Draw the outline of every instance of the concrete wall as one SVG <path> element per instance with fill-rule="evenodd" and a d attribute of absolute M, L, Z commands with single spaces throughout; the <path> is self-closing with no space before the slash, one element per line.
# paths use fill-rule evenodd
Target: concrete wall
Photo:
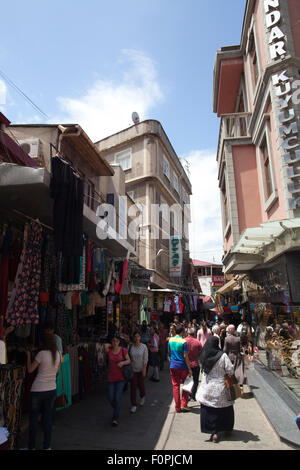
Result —
<path fill-rule="evenodd" d="M 244 146 L 233 146 L 232 149 L 233 161 L 236 185 L 236 191 L 238 212 L 239 230 L 241 234 L 246 228 L 259 226 L 262 221 L 261 204 L 259 190 L 256 156 L 255 147 L 252 145 L 246 145 Z"/>

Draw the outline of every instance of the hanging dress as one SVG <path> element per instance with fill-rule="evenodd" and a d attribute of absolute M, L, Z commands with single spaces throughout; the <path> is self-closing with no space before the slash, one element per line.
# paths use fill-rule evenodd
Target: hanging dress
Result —
<path fill-rule="evenodd" d="M 35 222 L 31 222 L 28 228 L 27 240 L 25 241 L 20 263 L 16 278 L 15 286 L 11 298 L 6 314 L 6 319 L 9 324 L 13 326 L 23 326 L 30 323 L 39 324 L 39 318 L 38 304 L 39 300 L 39 291 L 41 272 L 41 252 L 42 230 L 41 225 Z M 25 230 L 25 240 L 26 236 L 27 229 Z"/>

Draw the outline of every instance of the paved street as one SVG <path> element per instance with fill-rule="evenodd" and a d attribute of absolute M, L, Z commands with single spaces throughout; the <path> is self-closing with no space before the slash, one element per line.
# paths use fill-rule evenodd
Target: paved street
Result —
<path fill-rule="evenodd" d="M 147 401 L 144 407 L 139 407 L 136 414 L 130 414 L 130 395 L 129 390 L 124 393 L 119 428 L 112 428 L 110 424 L 111 414 L 111 409 L 106 397 L 104 385 L 100 385 L 82 401 L 77 403 L 65 410 L 57 412 L 53 435 L 52 449 L 67 450 L 198 450 L 291 450 L 290 446 L 280 441 L 255 399 L 250 395 L 244 399 L 237 399 L 235 407 L 235 428 L 233 433 L 218 444 L 208 442 L 209 436 L 200 432 L 200 409 L 197 403 L 191 403 L 192 409 L 190 413 L 175 414 L 174 408 L 170 378 L 168 369 L 161 372 L 161 381 L 156 383 L 146 380 Z M 27 432 L 24 432 L 18 448 L 27 447 Z"/>

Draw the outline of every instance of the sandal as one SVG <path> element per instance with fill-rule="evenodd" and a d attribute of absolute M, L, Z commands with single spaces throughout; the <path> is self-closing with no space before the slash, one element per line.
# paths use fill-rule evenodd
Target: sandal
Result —
<path fill-rule="evenodd" d="M 218 435 L 217 434 L 213 434 L 211 437 L 212 442 L 217 443 L 218 441 Z"/>

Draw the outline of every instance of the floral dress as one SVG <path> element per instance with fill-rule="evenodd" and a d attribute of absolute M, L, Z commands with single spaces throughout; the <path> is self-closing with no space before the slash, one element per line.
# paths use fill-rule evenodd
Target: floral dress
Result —
<path fill-rule="evenodd" d="M 39 289 L 41 274 L 41 252 L 42 228 L 40 224 L 32 222 L 25 228 L 24 235 L 24 246 L 16 278 L 14 287 L 6 314 L 6 319 L 9 324 L 13 326 L 22 326 L 32 323 L 38 324 L 39 320 L 38 304 L 39 298 Z"/>

